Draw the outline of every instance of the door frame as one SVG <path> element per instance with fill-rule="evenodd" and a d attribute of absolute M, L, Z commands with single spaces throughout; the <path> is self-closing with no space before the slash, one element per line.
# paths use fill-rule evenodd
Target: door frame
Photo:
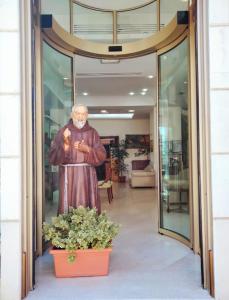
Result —
<path fill-rule="evenodd" d="M 191 123 L 190 128 L 190 135 L 191 145 L 189 145 L 190 155 L 192 159 L 190 163 L 190 179 L 192 179 L 191 186 L 194 188 L 190 192 L 190 199 L 197 199 L 192 202 L 192 218 L 190 214 L 190 219 L 193 220 L 192 224 L 191 237 L 192 243 L 187 242 L 187 240 L 178 238 L 179 240 L 194 250 L 194 253 L 205 253 L 203 262 L 204 274 L 203 286 L 207 289 L 210 285 L 209 280 L 209 268 L 208 257 L 206 254 L 208 250 L 208 243 L 204 243 L 203 250 L 201 250 L 199 241 L 201 237 L 199 232 L 208 233 L 208 239 L 212 239 L 212 233 L 209 229 L 210 225 L 209 213 L 202 225 L 199 221 L 201 210 L 198 203 L 199 199 L 199 182 L 198 177 L 199 171 L 196 163 L 198 155 L 198 147 L 197 142 L 199 141 L 203 148 L 204 142 L 204 137 L 197 134 L 197 122 L 201 122 L 197 118 L 197 111 L 196 92 L 200 89 L 196 85 L 196 60 L 197 62 L 195 39 L 196 26 L 191 17 L 189 27 L 182 36 L 172 43 L 173 44 L 179 40 L 180 41 L 188 36 L 189 40 L 190 60 L 190 67 L 189 71 L 190 75 L 189 94 L 192 101 L 189 101 L 190 109 L 189 119 Z M 43 109 L 42 74 L 42 48 L 41 50 L 42 41 L 44 40 L 58 51 L 66 55 L 73 57 L 73 81 L 74 85 L 73 90 L 75 103 L 75 80 L 74 76 L 75 72 L 74 54 L 56 45 L 43 34 L 41 33 L 39 20 L 35 31 L 35 60 L 36 86 L 36 110 L 35 114 L 36 130 L 36 168 L 37 172 L 36 181 L 36 203 L 35 208 L 37 213 L 36 228 L 36 251 L 37 255 L 42 255 L 43 251 L 42 239 L 43 203 L 44 196 L 43 175 L 44 170 L 42 166 L 43 158 L 43 136 L 42 113 Z M 205 175 L 202 169 L 200 181 L 202 185 Z M 196 1 L 192 1 L 193 5 L 190 9 L 190 15 Z M 158 189 L 159 187 L 159 171 L 157 177 Z M 205 203 L 202 207 L 202 215 L 204 210 L 206 207 Z M 158 150 L 158 141 L 156 141 L 155 146 Z M 157 164 L 159 168 L 158 152 L 157 159 Z M 172 233 L 170 236 L 176 238 Z M 201 205 L 203 200 L 201 195 Z M 162 232 L 161 233 L 166 234 L 169 232 Z M 170 45 L 165 48 L 173 47 Z M 207 206 L 210 207 L 210 201 Z M 200 193 L 203 194 L 202 188 Z M 162 49 L 157 52 L 162 52 Z M 156 109 L 158 110 L 158 104 Z"/>
<path fill-rule="evenodd" d="M 55 50 L 62 54 L 71 58 L 72 60 L 72 67 L 73 89 L 73 105 L 75 102 L 75 80 L 74 76 L 75 72 L 75 63 L 74 54 L 56 45 L 47 37 L 39 31 L 39 36 L 37 39 L 38 45 L 36 55 L 36 64 L 39 66 L 36 68 L 37 74 L 37 83 L 36 87 L 37 91 L 36 112 L 36 148 L 37 160 L 36 158 L 37 174 L 36 178 L 37 186 L 36 200 L 37 214 L 37 234 L 36 239 L 37 243 L 37 247 L 36 251 L 37 255 L 42 255 L 45 249 L 42 236 L 42 225 L 44 220 L 45 200 L 45 187 L 43 183 L 45 177 L 43 165 L 43 160 L 44 156 L 43 149 L 44 142 L 43 127 L 43 101 L 44 97 L 43 90 L 43 86 L 42 57 L 43 48 L 42 45 L 44 41 L 46 43 Z"/>
<path fill-rule="evenodd" d="M 158 149 L 158 168 L 159 166 L 158 175 L 158 195 L 159 223 L 158 225 L 159 229 L 159 233 L 164 234 L 168 236 L 178 240 L 186 245 L 190 248 L 193 248 L 193 234 L 194 236 L 192 225 L 193 213 L 192 184 L 192 170 L 191 166 L 192 162 L 192 157 L 190 149 L 192 142 L 190 134 L 191 123 L 190 122 L 191 101 L 190 96 L 190 76 L 188 76 L 188 114 L 189 118 L 188 122 L 189 128 L 189 141 L 188 145 L 189 149 L 189 185 L 190 217 L 190 224 L 189 228 L 190 234 L 190 241 L 177 233 L 167 229 L 161 227 L 161 203 L 160 199 L 161 181 L 161 165 L 160 148 L 160 144 L 158 139 Z M 159 88 L 160 84 L 159 81 L 160 75 L 159 60 L 159 56 L 178 47 L 186 38 L 189 42 L 189 32 L 187 29 L 179 38 L 169 45 L 157 51 L 157 92 L 158 90 L 157 97 L 157 134 L 159 140 Z M 188 65 L 190 68 L 190 60 L 188 56 Z"/>

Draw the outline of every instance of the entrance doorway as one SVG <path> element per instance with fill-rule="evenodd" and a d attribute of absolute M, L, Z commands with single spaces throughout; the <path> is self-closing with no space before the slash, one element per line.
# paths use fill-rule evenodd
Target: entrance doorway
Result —
<path fill-rule="evenodd" d="M 123 132 L 125 137 L 129 135 L 149 135 L 149 141 L 153 141 L 151 152 L 145 157 L 138 157 L 134 160 L 149 160 L 155 172 L 155 183 L 156 189 L 142 187 L 134 188 L 130 187 L 132 171 L 132 161 L 127 162 L 128 166 L 127 181 L 124 185 L 114 182 L 114 192 L 116 199 L 109 205 L 105 194 L 101 190 L 101 197 L 103 205 L 115 219 L 121 216 L 120 207 L 115 204 L 124 204 L 123 217 L 128 216 L 129 205 L 135 203 L 134 213 L 137 220 L 145 226 L 139 228 L 144 229 L 147 235 L 138 234 L 146 246 L 149 236 L 153 234 L 154 241 L 163 241 L 167 245 L 164 257 L 170 257 L 172 252 L 170 246 L 179 246 L 174 252 L 190 254 L 186 260 L 192 263 L 183 267 L 187 269 L 192 265 L 196 267 L 193 274 L 198 280 L 189 282 L 191 287 L 197 283 L 199 296 L 204 298 L 206 294 L 200 287 L 200 264 L 199 257 L 194 255 L 189 248 L 194 249 L 194 253 L 201 253 L 199 245 L 198 202 L 198 197 L 194 198 L 193 170 L 196 163 L 193 159 L 193 145 L 196 141 L 192 139 L 192 110 L 190 74 L 190 59 L 189 50 L 190 32 L 186 31 L 180 37 L 164 48 L 149 56 L 154 57 L 149 64 L 151 70 L 143 76 L 155 85 L 154 92 L 155 98 L 151 96 L 151 105 L 130 102 L 126 107 L 135 113 L 145 115 L 144 121 L 152 117 L 154 126 L 143 132 Z M 56 214 L 58 199 L 58 169 L 48 165 L 47 154 L 51 141 L 57 130 L 66 123 L 73 103 L 84 103 L 88 105 L 91 113 L 109 109 L 116 113 L 121 113 L 124 105 L 118 105 L 114 99 L 109 99 L 115 105 L 86 103 L 92 97 L 87 87 L 93 85 L 89 82 L 80 92 L 78 82 L 80 77 L 86 79 L 85 73 L 90 78 L 90 71 L 85 68 L 87 64 L 81 63 L 84 68 L 80 73 L 76 55 L 56 45 L 45 32 L 42 36 L 41 60 L 42 64 L 42 102 L 39 107 L 37 116 L 43 123 L 42 134 L 38 137 L 40 148 L 36 149 L 39 157 L 38 167 L 37 204 L 36 202 L 37 216 L 36 254 L 40 255 L 37 261 L 37 284 L 44 288 L 41 284 L 42 270 L 46 264 L 51 271 L 51 263 L 47 253 L 43 256 L 45 248 L 42 242 L 41 226 L 43 221 L 49 221 L 52 216 Z M 126 86 L 119 70 L 114 72 L 115 68 L 123 62 L 145 59 L 143 56 L 126 60 L 115 60 L 110 72 L 101 72 L 95 67 L 94 73 L 103 73 L 102 83 L 94 87 L 106 87 L 106 75 L 112 76 L 112 72 L 116 74 L 116 78 L 121 77 L 122 86 Z M 119 97 L 124 100 L 126 96 L 134 102 L 136 86 L 141 102 L 151 89 L 143 85 L 139 87 L 137 80 L 132 89 L 125 92 Z M 89 120 L 96 129 L 101 128 L 102 136 L 107 137 L 115 136 L 113 130 L 104 132 L 100 126 L 98 120 Z M 134 223 L 125 223 L 126 219 L 122 218 L 120 223 L 139 232 Z M 149 263 L 153 252 L 143 252 L 142 254 Z M 94 60 L 105 67 L 107 60 L 101 59 Z M 125 71 L 126 75 L 134 72 L 129 64 Z M 138 216 L 139 210 L 146 211 L 145 218 Z M 155 256 L 157 264 L 163 257 Z M 164 277 L 170 276 L 169 273 L 164 273 L 160 280 Z M 147 280 L 152 282 L 154 278 L 149 276 Z M 121 239 L 119 246 L 127 239 Z M 127 272 L 127 276 L 131 277 L 133 274 Z M 154 60 L 155 68 L 150 65 Z M 166 237 L 176 238 L 179 242 Z M 136 70 L 135 80 L 139 75 Z M 136 202 L 140 198 L 144 199 L 140 202 Z M 158 252 L 164 248 L 159 246 Z M 187 273 L 182 273 L 184 279 Z M 91 58 L 79 57 L 86 60 Z M 141 66 L 146 68 L 148 63 Z M 196 60 L 192 56 L 192 63 Z M 196 188 L 195 195 L 199 192 Z M 148 248 L 154 248 L 151 244 Z M 107 125 L 106 129 L 112 127 Z M 56 282 L 53 277 L 54 286 Z M 147 219 L 149 223 L 144 223 Z"/>
<path fill-rule="evenodd" d="M 190 212 L 189 184 L 185 181 L 186 187 L 185 195 L 179 195 L 184 192 L 177 187 L 181 181 L 189 178 L 181 178 L 181 172 L 189 166 L 188 146 L 189 142 L 188 113 L 188 97 L 187 58 L 183 39 L 177 48 L 161 53 L 159 57 L 154 53 L 143 57 L 119 61 L 114 64 L 108 64 L 104 61 L 77 56 L 71 57 L 54 49 L 46 40 L 43 45 L 43 115 L 44 129 L 43 133 L 44 143 L 44 187 L 43 220 L 48 221 L 57 214 L 58 194 L 57 170 L 48 164 L 47 157 L 50 142 L 57 130 L 66 123 L 73 103 L 73 91 L 75 90 L 75 102 L 87 105 L 91 116 L 89 120 L 103 138 L 129 138 L 129 144 L 136 137 L 148 137 L 145 141 L 152 141 L 147 153 L 138 154 L 140 147 L 129 147 L 129 157 L 126 162 L 127 166 L 126 183 L 113 182 L 114 200 L 109 204 L 106 193 L 101 191 L 102 208 L 107 210 L 113 220 L 123 225 L 120 236 L 114 244 L 113 266 L 108 281 L 99 279 L 100 289 L 94 298 L 101 299 L 102 294 L 107 298 L 115 293 L 120 297 L 131 295 L 131 289 L 135 286 L 135 292 L 132 296 L 162 296 L 166 297 L 170 295 L 177 296 L 176 282 L 183 282 L 183 295 L 204 298 L 208 297 L 207 293 L 200 288 L 201 277 L 200 268 L 200 258 L 192 253 L 188 247 L 164 235 L 159 235 L 158 231 L 164 234 L 168 232 L 191 248 L 192 243 Z M 52 273 L 52 260 L 46 251 L 43 256 L 37 258 L 37 284 L 38 290 L 33 293 L 45 293 L 47 287 L 44 282 L 52 283 L 54 293 L 57 282 Z M 133 173 L 133 161 L 147 161 L 154 172 L 154 184 L 150 187 L 141 186 L 135 187 L 131 186 Z M 89 279 L 83 281 L 76 279 L 82 283 L 75 292 L 70 288 L 71 280 L 63 288 L 67 294 L 76 292 L 81 293 L 81 298 L 88 296 L 92 291 L 88 290 Z M 96 115 L 104 116 L 106 114 L 121 115 L 125 113 L 134 114 L 133 119 L 125 120 L 104 118 L 96 119 Z M 55 92 L 55 87 L 62 83 L 64 95 Z M 158 62 L 160 67 L 160 81 L 158 80 L 157 67 Z M 42 282 L 44 274 L 44 267 L 47 267 L 46 280 Z M 176 189 L 171 189 L 169 180 L 173 181 Z M 169 277 L 166 288 L 164 288 L 164 279 Z M 156 285 L 161 287 L 155 292 Z M 157 102 L 157 94 L 161 95 Z M 142 285 L 137 283 L 142 280 Z"/>

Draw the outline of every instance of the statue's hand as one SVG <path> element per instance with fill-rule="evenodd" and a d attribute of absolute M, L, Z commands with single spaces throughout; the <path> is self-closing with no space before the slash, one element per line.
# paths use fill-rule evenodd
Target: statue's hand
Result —
<path fill-rule="evenodd" d="M 67 128 L 66 128 L 63 134 L 64 138 L 64 139 L 68 139 L 71 135 L 71 131 Z"/>
<path fill-rule="evenodd" d="M 64 140 L 64 150 L 67 151 L 69 150 L 70 144 L 69 138 L 71 135 L 71 133 L 69 129 L 67 128 L 66 128 L 63 134 Z"/>
<path fill-rule="evenodd" d="M 89 153 L 90 152 L 90 148 L 86 143 L 85 145 L 84 140 L 81 141 L 83 142 L 80 142 L 78 146 L 78 150 L 85 153 Z"/>
<path fill-rule="evenodd" d="M 78 150 L 80 142 L 78 141 L 77 140 L 74 144 L 74 148 Z"/>

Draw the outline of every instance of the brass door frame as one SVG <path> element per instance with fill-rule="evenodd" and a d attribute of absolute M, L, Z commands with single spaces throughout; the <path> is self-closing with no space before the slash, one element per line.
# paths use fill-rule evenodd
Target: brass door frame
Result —
<path fill-rule="evenodd" d="M 189 159 L 189 196 L 190 206 L 189 204 L 190 210 L 190 240 L 186 239 L 181 235 L 177 233 L 167 229 L 161 227 L 161 203 L 160 199 L 161 177 L 161 168 L 160 147 L 160 143 L 158 142 L 158 168 L 159 166 L 158 175 L 158 195 L 159 225 L 159 233 L 164 234 L 175 239 L 176 239 L 191 248 L 193 247 L 193 240 L 192 217 L 192 209 L 193 205 L 192 196 L 191 190 L 192 190 L 192 171 L 190 167 L 192 162 L 190 147 L 191 142 L 190 137 L 190 81 L 190 77 L 189 75 L 188 92 L 188 100 L 189 122 L 189 154 L 190 152 Z M 158 72 L 157 81 L 157 88 L 158 92 L 157 101 L 157 123 L 158 139 L 159 137 L 159 81 L 160 75 L 159 60 L 159 56 L 175 48 L 181 44 L 185 39 L 189 39 L 189 32 L 187 29 L 178 39 L 169 45 L 157 51 L 157 68 Z M 188 56 L 189 67 L 190 65 L 190 61 Z"/>
<path fill-rule="evenodd" d="M 68 32 L 61 26 L 58 23 L 52 15 L 44 15 L 42 16 L 49 19 L 47 26 L 46 22 L 42 30 L 48 37 L 51 40 L 57 45 L 72 52 L 73 53 L 85 56 L 99 58 L 128 58 L 142 56 L 154 52 L 171 43 L 182 34 L 187 29 L 188 25 L 183 23 L 179 24 L 177 20 L 177 15 L 172 19 L 168 25 L 167 25 L 155 34 L 145 38 L 132 42 L 125 43 L 119 44 L 114 45 L 119 46 L 121 45 L 122 49 L 121 51 L 109 52 L 109 46 L 113 46 L 114 44 L 96 43 L 89 40 L 78 38 L 80 37 L 75 36 Z M 117 37 L 113 37 L 114 41 Z"/>
<path fill-rule="evenodd" d="M 210 89 L 209 84 L 209 76 L 210 72 L 209 67 L 209 49 L 208 22 L 209 18 L 208 13 L 208 3 L 205 1 L 196 1 L 198 6 L 197 9 L 197 35 L 198 67 L 198 96 L 200 100 L 198 104 L 199 116 L 198 122 L 199 124 L 199 131 L 198 135 L 199 139 L 199 143 L 200 185 L 201 209 L 200 211 L 202 222 L 201 230 L 203 247 L 202 245 L 203 266 L 204 280 L 203 284 L 206 289 L 207 287 L 213 297 L 214 295 L 214 276 L 213 261 L 214 257 L 213 246 L 213 228 L 212 205 L 211 178 L 211 149 L 210 126 L 210 105 L 209 101 L 210 97 L 209 92 Z"/>
<path fill-rule="evenodd" d="M 43 129 L 43 91 L 42 54 L 42 46 L 43 42 L 47 43 L 51 47 L 60 53 L 69 57 L 72 59 L 72 67 L 73 89 L 73 104 L 75 100 L 75 82 L 74 78 L 75 70 L 74 54 L 66 50 L 55 44 L 40 32 L 38 32 L 39 37 L 37 37 L 38 47 L 36 48 L 37 52 L 36 54 L 37 74 L 37 90 L 39 90 L 37 95 L 36 108 L 36 132 L 36 148 L 37 158 L 36 162 L 37 166 L 37 219 L 37 255 L 43 255 L 43 250 L 42 226 L 44 214 L 44 206 L 45 196 L 44 184 L 43 184 L 45 176 L 44 172 L 43 163 L 44 154 L 43 151 L 44 140 Z"/>
<path fill-rule="evenodd" d="M 195 99 L 196 95 L 196 75 L 195 64 L 196 60 L 195 53 L 195 27 L 192 21 L 189 25 L 189 29 L 184 32 L 180 37 L 162 49 L 157 52 L 159 54 L 165 52 L 175 47 L 186 38 L 188 38 L 190 43 L 189 72 L 189 121 L 192 123 L 189 125 L 190 133 L 190 143 L 189 147 L 190 153 L 190 181 L 191 179 L 190 185 L 193 189 L 190 188 L 190 200 L 194 198 L 190 206 L 193 215 L 190 214 L 191 238 L 190 242 L 180 236 L 162 229 L 158 230 L 162 233 L 177 239 L 181 242 L 193 249 L 195 253 L 200 253 L 199 244 L 199 220 L 198 213 L 199 207 L 197 202 L 198 196 L 198 183 L 197 176 L 198 172 L 196 164 L 197 153 L 196 130 L 197 132 L 196 123 L 196 103 Z M 75 67 L 73 52 L 67 50 L 51 41 L 47 36 L 41 33 L 39 26 L 38 25 L 36 35 L 36 97 L 37 101 L 36 122 L 36 140 L 37 158 L 36 162 L 37 166 L 37 233 L 37 253 L 42 256 L 42 234 L 41 230 L 42 226 L 42 210 L 43 206 L 42 199 L 44 191 L 43 190 L 43 186 L 42 177 L 43 179 L 42 168 L 43 157 L 42 150 L 42 134 L 43 130 L 42 125 L 42 110 L 43 112 L 42 103 L 42 70 L 41 65 L 42 61 L 41 56 L 41 46 L 43 39 L 45 41 L 58 51 L 66 55 L 73 57 L 73 67 Z M 208 231 L 210 226 L 207 217 L 206 217 L 201 229 L 204 232 Z M 208 266 L 205 267 L 205 278 L 208 278 Z M 209 287 L 209 281 L 205 281 L 204 287 Z M 159 172 L 157 175 L 158 189 L 159 187 Z M 205 251 L 208 242 L 205 243 L 203 251 Z M 75 82 L 74 83 L 74 100 L 75 98 Z M 207 266 L 207 255 L 205 258 L 205 263 Z M 156 108 L 158 117 L 158 102 Z M 128 55 L 124 58 L 129 58 L 133 56 Z M 159 156 L 159 149 L 157 144 L 157 150 Z M 75 71 L 72 78 L 74 82 L 74 78 Z M 138 56 L 144 55 L 142 52 Z M 150 53 L 154 52 L 152 48 Z M 157 128 L 158 126 L 158 118 L 157 120 Z M 157 103 L 158 101 L 158 94 L 157 96 Z M 206 205 L 202 208 L 205 209 Z M 209 239 L 211 240 L 211 235 Z"/>
<path fill-rule="evenodd" d="M 20 35 L 21 43 L 20 47 L 21 55 L 20 53 L 21 65 L 21 108 L 21 152 L 21 182 L 22 188 L 21 197 L 22 201 L 21 208 L 21 237 L 22 241 L 21 245 L 22 259 L 21 264 L 22 268 L 21 270 L 22 274 L 21 295 L 25 297 L 28 292 L 33 286 L 32 278 L 33 266 L 33 194 L 34 190 L 33 181 L 33 143 L 32 138 L 33 134 L 32 127 L 32 96 L 31 92 L 32 88 L 32 84 L 31 71 L 32 67 L 31 48 L 31 26 L 32 26 L 30 18 L 30 1 L 24 0 L 20 2 L 19 10 L 20 14 Z"/>

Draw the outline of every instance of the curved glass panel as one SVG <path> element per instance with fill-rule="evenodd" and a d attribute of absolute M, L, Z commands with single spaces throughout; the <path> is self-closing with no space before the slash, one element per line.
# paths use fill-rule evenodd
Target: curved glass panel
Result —
<path fill-rule="evenodd" d="M 189 110 L 188 91 L 188 40 L 186 39 L 175 48 L 159 56 L 159 123 L 159 143 L 160 165 L 160 208 L 161 212 L 160 219 L 160 227 L 177 233 L 188 239 L 190 239 L 189 181 L 189 119 L 188 114 Z"/>
<path fill-rule="evenodd" d="M 112 12 L 106 12 L 89 9 L 74 3 L 73 6 L 73 34 L 83 39 L 89 40 L 97 42 L 108 43 L 113 43 L 113 16 Z"/>
<path fill-rule="evenodd" d="M 43 42 L 43 155 L 44 159 L 43 164 L 44 172 L 44 176 L 43 180 L 45 197 L 44 202 L 45 210 L 45 221 L 49 221 L 51 217 L 57 214 L 59 196 L 58 187 L 59 189 L 58 180 L 58 167 L 49 165 L 48 154 L 51 142 L 59 129 L 68 121 L 73 101 L 73 86 L 72 65 L 73 63 L 72 58 L 65 55 L 50 47 L 47 43 Z"/>
<path fill-rule="evenodd" d="M 160 28 L 162 28 L 168 24 L 175 16 L 177 11 L 188 10 L 188 0 L 160 0 Z"/>
<path fill-rule="evenodd" d="M 117 35 L 118 43 L 130 42 L 144 38 L 156 33 L 158 29 L 157 26 L 157 1 L 138 9 L 119 12 L 117 14 Z"/>
<path fill-rule="evenodd" d="M 44 14 L 52 14 L 57 22 L 67 31 L 70 32 L 70 1 L 68 0 L 41 0 L 41 13 Z"/>

